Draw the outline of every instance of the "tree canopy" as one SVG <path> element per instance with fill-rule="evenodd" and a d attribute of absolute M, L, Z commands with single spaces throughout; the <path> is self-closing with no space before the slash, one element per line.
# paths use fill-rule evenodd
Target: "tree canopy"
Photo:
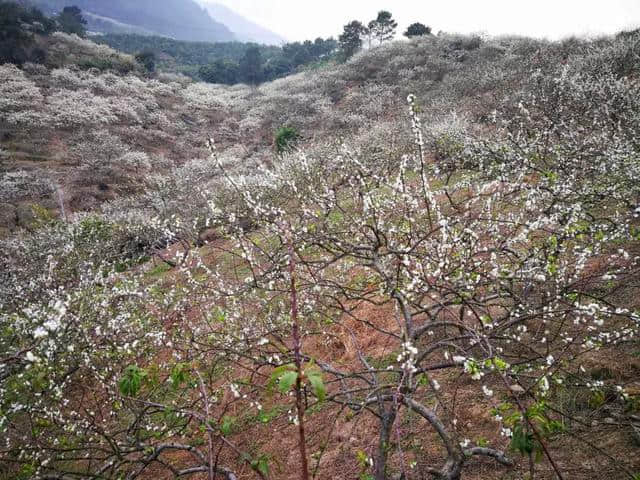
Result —
<path fill-rule="evenodd" d="M 407 29 L 404 35 L 409 38 L 427 35 L 431 35 L 431 28 L 421 23 L 417 22 L 410 25 Z"/>
<path fill-rule="evenodd" d="M 56 27 L 55 22 L 48 18 L 37 8 L 26 8 L 14 2 L 1 2 L 0 7 L 0 63 L 8 63 L 21 64 L 27 61 L 43 61 L 44 51 L 36 46 L 34 34 L 46 35 L 54 31 Z"/>
<path fill-rule="evenodd" d="M 354 55 L 362 46 L 362 37 L 367 33 L 367 28 L 360 21 L 354 20 L 344 26 L 344 31 L 339 37 L 340 52 L 344 59 L 347 59 Z"/>
<path fill-rule="evenodd" d="M 335 54 L 338 48 L 338 42 L 333 38 L 318 38 L 301 42 L 293 42 L 285 44 L 281 47 L 237 42 L 210 43 L 206 42 L 188 42 L 162 37 L 127 34 L 107 34 L 95 38 L 95 40 L 127 53 L 137 55 L 145 50 L 156 53 L 156 69 L 164 71 L 179 72 L 210 83 L 234 84 L 244 81 L 239 75 L 240 62 L 249 49 L 256 48 L 260 51 L 261 62 L 258 83 L 273 80 L 287 75 L 313 63 L 327 61 Z"/>
<path fill-rule="evenodd" d="M 257 47 L 250 47 L 247 51 L 239 63 L 239 76 L 246 83 L 255 85 L 261 82 L 262 78 L 262 68 L 263 60 L 260 49 Z"/>
<path fill-rule="evenodd" d="M 60 26 L 61 31 L 70 34 L 75 34 L 83 38 L 86 34 L 86 27 L 87 21 L 83 18 L 81 10 L 76 6 L 64 7 L 63 11 L 57 16 L 57 20 Z"/>
<path fill-rule="evenodd" d="M 156 61 L 156 55 L 152 50 L 146 49 L 134 55 L 137 62 L 145 67 L 146 70 L 151 73 L 155 71 Z"/>
<path fill-rule="evenodd" d="M 382 10 L 378 13 L 377 18 L 369 23 L 369 30 L 371 31 L 371 35 L 381 43 L 390 40 L 394 37 L 398 24 L 393 18 L 391 12 Z"/>
<path fill-rule="evenodd" d="M 200 77 L 206 82 L 211 83 L 215 83 L 231 85 L 237 83 L 239 79 L 239 66 L 237 62 L 229 61 L 231 60 L 218 59 L 213 63 L 200 67 L 199 72 Z"/>

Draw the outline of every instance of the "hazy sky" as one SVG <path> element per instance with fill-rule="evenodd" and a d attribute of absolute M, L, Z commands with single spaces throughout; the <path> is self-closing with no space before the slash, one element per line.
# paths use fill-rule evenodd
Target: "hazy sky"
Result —
<path fill-rule="evenodd" d="M 430 25 L 436 34 L 440 29 L 449 32 L 482 32 L 492 35 L 507 33 L 558 38 L 573 34 L 613 33 L 629 26 L 640 26 L 640 0 L 410 0 L 216 0 L 248 18 L 291 40 L 311 39 L 320 36 L 337 36 L 348 21 L 355 19 L 368 23 L 381 8 L 391 11 L 399 23 L 399 30 L 404 31 L 407 25 L 416 21 Z"/>

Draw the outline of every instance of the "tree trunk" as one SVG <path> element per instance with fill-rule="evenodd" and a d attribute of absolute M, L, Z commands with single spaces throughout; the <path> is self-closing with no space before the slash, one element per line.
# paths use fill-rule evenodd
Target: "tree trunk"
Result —
<path fill-rule="evenodd" d="M 386 480 L 386 468 L 388 453 L 390 446 L 390 439 L 393 427 L 396 417 L 396 411 L 395 406 L 392 405 L 389 410 L 383 410 L 380 420 L 381 426 L 377 453 L 375 461 L 375 467 L 374 476 L 375 480 Z"/>

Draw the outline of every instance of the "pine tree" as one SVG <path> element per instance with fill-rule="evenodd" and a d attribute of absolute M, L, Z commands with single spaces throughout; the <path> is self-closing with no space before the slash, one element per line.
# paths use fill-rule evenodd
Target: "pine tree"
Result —
<path fill-rule="evenodd" d="M 362 46 L 362 36 L 366 33 L 367 29 L 361 22 L 355 20 L 344 26 L 344 31 L 339 37 L 339 46 L 342 57 L 346 60 L 355 54 Z"/>
<path fill-rule="evenodd" d="M 257 85 L 263 80 L 263 58 L 259 47 L 253 46 L 248 48 L 244 56 L 240 59 L 239 66 L 239 72 L 240 78 L 248 84 Z"/>
<path fill-rule="evenodd" d="M 60 25 L 61 32 L 62 31 L 69 34 L 75 34 L 81 37 L 85 36 L 86 32 L 85 26 L 87 22 L 83 17 L 80 9 L 76 6 L 69 6 L 64 8 L 63 11 L 58 15 L 57 20 Z"/>
<path fill-rule="evenodd" d="M 387 11 L 380 11 L 376 19 L 370 22 L 369 26 L 372 36 L 378 40 L 381 45 L 385 41 L 392 39 L 395 35 L 398 24 L 392 17 L 391 13 Z"/>
<path fill-rule="evenodd" d="M 410 25 L 404 35 L 409 38 L 421 36 L 430 35 L 431 33 L 431 28 L 421 23 L 417 22 Z"/>
<path fill-rule="evenodd" d="M 212 64 L 200 66 L 199 75 L 205 82 L 231 85 L 237 83 L 239 79 L 239 67 L 238 63 L 223 59 L 218 59 Z"/>
<path fill-rule="evenodd" d="M 156 54 L 151 50 L 145 49 L 136 54 L 135 57 L 136 61 L 145 67 L 146 71 L 150 73 L 155 72 Z"/>

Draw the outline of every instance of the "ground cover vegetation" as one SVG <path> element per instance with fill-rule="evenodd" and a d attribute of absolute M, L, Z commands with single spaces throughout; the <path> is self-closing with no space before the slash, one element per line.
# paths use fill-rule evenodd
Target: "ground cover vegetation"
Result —
<path fill-rule="evenodd" d="M 530 39 L 424 35 L 355 52 L 346 61 L 256 86 L 200 84 L 180 75 L 150 74 L 132 57 L 73 35 L 55 33 L 48 37 L 46 64 L 0 65 L 2 239 L 0 256 L 0 478 L 203 478 L 518 479 L 638 479 L 640 278 L 640 155 L 639 35 L 637 31 L 600 39 L 551 42 Z"/>

